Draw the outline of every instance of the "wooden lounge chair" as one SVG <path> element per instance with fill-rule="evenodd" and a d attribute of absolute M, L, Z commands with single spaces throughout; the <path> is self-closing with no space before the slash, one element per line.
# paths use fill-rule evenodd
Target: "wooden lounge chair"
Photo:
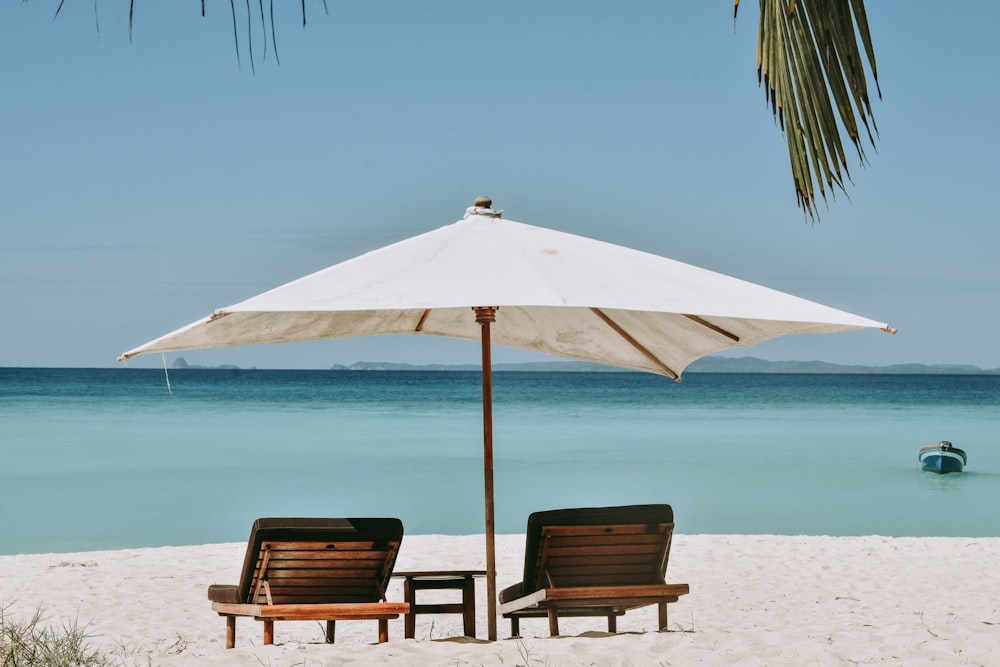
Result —
<path fill-rule="evenodd" d="M 500 592 L 500 613 L 511 621 L 512 636 L 520 636 L 519 620 L 525 617 L 548 617 L 550 635 L 559 635 L 558 616 L 607 616 L 609 632 L 617 632 L 616 619 L 629 610 L 650 605 L 658 605 L 658 629 L 667 628 L 667 605 L 690 591 L 688 584 L 666 584 L 665 577 L 674 525 L 672 508 L 668 505 L 636 505 L 617 507 L 568 509 L 532 513 L 528 520 L 523 581 Z"/>
<path fill-rule="evenodd" d="M 391 518 L 318 519 L 314 518 L 260 518 L 253 523 L 239 585 L 211 585 L 207 591 L 214 611 L 227 618 L 226 647 L 234 648 L 237 616 L 251 617 L 264 623 L 264 644 L 274 644 L 274 621 L 307 620 L 326 621 L 326 642 L 334 643 L 335 620 L 379 620 L 378 642 L 388 640 L 388 621 L 408 612 L 409 604 L 386 602 L 385 594 L 403 534 L 401 521 Z"/>

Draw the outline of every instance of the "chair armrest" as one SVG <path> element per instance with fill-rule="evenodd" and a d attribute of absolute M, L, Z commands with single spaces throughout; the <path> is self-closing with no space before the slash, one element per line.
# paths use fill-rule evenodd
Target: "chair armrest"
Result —
<path fill-rule="evenodd" d="M 536 606 L 545 600 L 547 596 L 547 589 L 541 589 L 530 594 L 511 600 L 500 605 L 499 610 L 500 614 L 505 614 Z"/>
<path fill-rule="evenodd" d="M 238 586 L 234 585 L 210 585 L 208 588 L 208 599 L 213 602 L 217 602 L 229 604 L 236 604 L 242 602 L 239 598 Z"/>

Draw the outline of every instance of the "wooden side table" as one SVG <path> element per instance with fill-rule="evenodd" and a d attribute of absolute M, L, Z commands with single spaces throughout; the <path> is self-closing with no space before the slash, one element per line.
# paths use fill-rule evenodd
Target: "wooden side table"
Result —
<path fill-rule="evenodd" d="M 404 638 L 415 638 L 415 620 L 417 614 L 463 614 L 464 636 L 476 637 L 476 621 L 474 577 L 481 577 L 487 575 L 485 570 L 457 570 L 455 571 L 418 571 L 393 573 L 393 578 L 404 578 L 404 601 L 409 603 L 410 611 L 404 616 Z M 417 590 L 443 590 L 446 589 L 462 590 L 462 602 L 456 603 L 417 604 L 415 599 Z"/>

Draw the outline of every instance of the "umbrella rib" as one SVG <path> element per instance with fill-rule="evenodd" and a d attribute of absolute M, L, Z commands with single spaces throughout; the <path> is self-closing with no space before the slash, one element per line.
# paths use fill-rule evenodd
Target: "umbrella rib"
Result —
<path fill-rule="evenodd" d="M 431 309 L 425 309 L 418 322 L 415 328 L 415 332 L 421 332 L 425 323 L 431 312 Z"/>
<path fill-rule="evenodd" d="M 680 375 L 667 366 L 651 352 L 634 338 L 604 312 L 597 308 L 591 308 L 589 309 L 631 345 L 653 363 L 666 374 L 675 380 L 680 380 Z"/>
<path fill-rule="evenodd" d="M 689 314 L 684 314 L 685 317 L 714 331 L 736 342 L 740 340 L 738 336 L 707 321 L 698 316 Z"/>

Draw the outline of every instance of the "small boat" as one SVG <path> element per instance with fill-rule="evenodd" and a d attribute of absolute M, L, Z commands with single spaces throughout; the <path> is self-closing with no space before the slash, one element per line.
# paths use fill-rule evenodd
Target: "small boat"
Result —
<path fill-rule="evenodd" d="M 938 473 L 962 472 L 967 462 L 967 456 L 963 450 L 953 446 L 951 442 L 941 441 L 938 445 L 923 446 L 919 451 L 918 458 L 923 470 Z"/>

